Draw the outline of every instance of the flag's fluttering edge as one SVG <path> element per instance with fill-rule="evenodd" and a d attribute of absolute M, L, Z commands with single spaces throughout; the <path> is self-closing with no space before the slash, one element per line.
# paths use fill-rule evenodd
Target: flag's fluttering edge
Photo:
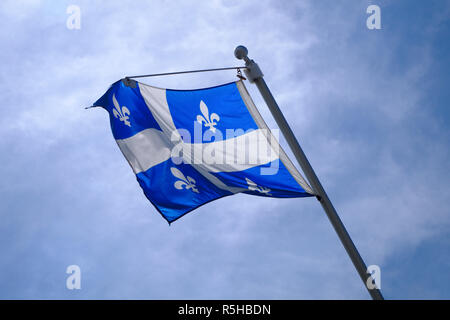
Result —
<path fill-rule="evenodd" d="M 114 83 L 94 105 L 104 107 L 109 113 L 112 133 L 120 149 L 132 168 L 145 195 L 166 220 L 170 223 L 187 213 L 210 201 L 240 192 L 259 196 L 285 198 L 313 196 L 313 191 L 292 163 L 278 143 L 274 134 L 268 128 L 249 95 L 242 81 L 238 81 L 215 87 L 195 90 L 172 90 L 153 87 L 133 80 L 124 79 Z"/>

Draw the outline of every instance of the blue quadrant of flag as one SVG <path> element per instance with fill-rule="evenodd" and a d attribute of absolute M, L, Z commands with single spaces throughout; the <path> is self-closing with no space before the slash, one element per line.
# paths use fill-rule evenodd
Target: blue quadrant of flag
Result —
<path fill-rule="evenodd" d="M 123 79 L 113 83 L 104 95 L 93 104 L 108 110 L 113 137 L 130 165 L 145 195 L 163 217 L 170 223 L 202 205 L 219 198 L 239 193 L 244 193 L 266 197 L 289 198 L 315 196 L 311 188 L 287 156 L 263 120 L 241 80 L 209 88 L 190 90 L 173 90 L 154 87 L 132 80 Z"/>

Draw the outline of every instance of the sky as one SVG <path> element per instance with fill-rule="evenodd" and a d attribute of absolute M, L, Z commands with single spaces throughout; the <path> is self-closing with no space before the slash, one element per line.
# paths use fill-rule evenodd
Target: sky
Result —
<path fill-rule="evenodd" d="M 192 212 L 169 226 L 144 196 L 133 173 L 112 137 L 107 113 L 100 108 L 86 110 L 114 81 L 130 75 L 243 65 L 232 55 L 236 45 L 244 45 L 265 74 L 265 79 L 367 265 L 379 265 L 381 272 L 381 290 L 386 299 L 450 299 L 450 196 L 449 173 L 450 117 L 448 84 L 450 79 L 450 1 L 267 1 L 212 0 L 208 1 L 84 1 L 4 0 L 0 2 L 1 80 L 0 153 L 0 299 L 371 299 L 319 203 L 314 198 L 274 199 L 239 194 L 214 201 Z M 163 88 L 188 89 L 208 87 L 236 80 L 234 71 L 141 79 L 145 83 Z M 245 84 L 269 127 L 277 127 L 254 84 Z M 66 289 L 67 266 L 78 265 L 81 271 L 81 290 Z M 373 3 L 381 8 L 381 29 L 368 29 L 366 8 Z M 81 21 L 79 30 L 67 28 L 67 6 L 79 6 Z"/>

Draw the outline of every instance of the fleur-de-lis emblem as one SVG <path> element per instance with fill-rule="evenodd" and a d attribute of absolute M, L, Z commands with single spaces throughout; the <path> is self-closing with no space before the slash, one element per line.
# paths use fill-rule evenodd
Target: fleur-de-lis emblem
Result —
<path fill-rule="evenodd" d="M 248 189 L 252 191 L 257 191 L 263 194 L 268 195 L 272 195 L 269 193 L 271 190 L 271 189 L 264 187 L 259 186 L 254 182 L 251 180 L 247 178 L 245 178 L 246 181 L 248 185 Z"/>
<path fill-rule="evenodd" d="M 199 192 L 196 186 L 196 182 L 192 177 L 188 176 L 186 177 L 181 171 L 174 167 L 171 167 L 171 171 L 174 176 L 181 180 L 177 180 L 174 184 L 174 187 L 179 190 L 183 189 L 183 187 L 188 190 L 189 189 L 196 193 L 200 193 Z"/>
<path fill-rule="evenodd" d="M 130 124 L 129 117 L 130 113 L 129 109 L 125 106 L 120 107 L 120 106 L 116 98 L 115 99 L 115 94 L 113 94 L 113 103 L 115 107 L 113 110 L 113 115 L 121 121 L 125 123 L 124 124 L 130 127 L 131 127 L 131 122 Z"/>
<path fill-rule="evenodd" d="M 210 114 L 209 116 L 209 111 L 207 105 L 202 101 L 200 101 L 200 110 L 202 114 L 203 115 L 197 115 L 197 120 L 200 124 L 204 122 L 205 127 L 207 127 L 214 133 L 216 129 L 215 127 L 220 119 L 219 115 L 215 113 Z"/>

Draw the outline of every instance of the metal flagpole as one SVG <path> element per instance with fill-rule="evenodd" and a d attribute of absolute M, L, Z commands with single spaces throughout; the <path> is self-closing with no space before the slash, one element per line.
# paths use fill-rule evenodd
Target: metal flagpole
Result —
<path fill-rule="evenodd" d="M 370 290 L 366 282 L 372 276 L 367 273 L 367 268 L 363 260 L 354 244 L 320 182 L 302 149 L 269 89 L 263 77 L 263 73 L 257 64 L 247 56 L 248 52 L 247 48 L 243 46 L 237 46 L 234 52 L 236 58 L 244 60 L 246 65 L 245 74 L 251 83 L 255 83 L 265 101 L 269 108 L 289 146 L 316 194 L 318 199 L 352 261 L 369 293 L 374 300 L 384 300 L 380 290 L 376 288 Z"/>

